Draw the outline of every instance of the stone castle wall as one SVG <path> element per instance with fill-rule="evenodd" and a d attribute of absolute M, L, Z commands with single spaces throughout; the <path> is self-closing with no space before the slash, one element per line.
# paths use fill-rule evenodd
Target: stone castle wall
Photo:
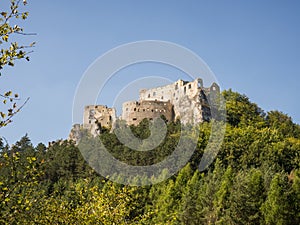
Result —
<path fill-rule="evenodd" d="M 140 91 L 140 101 L 169 101 L 174 107 L 175 118 L 180 118 L 184 124 L 189 123 L 199 123 L 205 121 L 209 121 L 211 117 L 210 104 L 210 99 L 215 97 L 217 93 L 221 91 L 218 85 L 214 83 L 208 88 L 203 87 L 203 83 L 202 79 L 198 78 L 191 82 L 180 80 L 172 84 L 165 86 L 149 89 L 144 89 Z"/>
<path fill-rule="evenodd" d="M 126 121 L 127 125 L 137 125 L 145 118 L 152 120 L 163 115 L 166 119 L 168 121 L 173 121 L 174 119 L 174 114 L 173 105 L 169 102 L 171 101 L 164 102 L 155 100 L 153 101 L 141 101 L 139 102 L 135 101 L 131 101 L 123 103 L 122 117 L 121 118 Z"/>
<path fill-rule="evenodd" d="M 181 80 L 169 85 L 148 89 L 144 89 L 140 91 L 139 101 L 131 101 L 123 103 L 121 119 L 126 121 L 127 125 L 137 125 L 145 118 L 152 120 L 163 115 L 167 121 L 173 121 L 178 118 L 184 124 L 190 123 L 195 124 L 205 121 L 209 121 L 212 117 L 212 113 L 215 109 L 214 104 L 216 97 L 220 92 L 219 86 L 214 82 L 210 87 L 203 87 L 203 80 L 199 78 L 189 82 Z M 85 107 L 84 111 L 84 115 L 82 128 L 89 130 L 92 135 L 95 136 L 99 135 L 102 127 L 114 128 L 114 125 L 117 119 L 115 110 L 116 109 L 101 105 L 90 105 Z M 76 125 L 71 132 L 70 137 L 77 137 L 80 133 L 80 126 Z"/>
<path fill-rule="evenodd" d="M 107 106 L 99 105 L 90 105 L 85 107 L 84 111 L 83 122 L 83 128 L 85 129 L 89 129 L 93 135 L 96 135 L 100 133 L 101 126 L 102 127 L 112 127 L 114 123 L 116 120 L 116 112 L 114 108 L 108 108 Z"/>

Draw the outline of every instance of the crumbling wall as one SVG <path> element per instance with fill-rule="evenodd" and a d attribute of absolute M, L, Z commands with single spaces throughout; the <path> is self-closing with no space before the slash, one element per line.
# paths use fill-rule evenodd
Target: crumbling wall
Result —
<path fill-rule="evenodd" d="M 122 120 L 125 120 L 128 125 L 137 125 L 145 118 L 152 120 L 163 115 L 166 119 L 168 121 L 173 121 L 174 119 L 174 113 L 173 106 L 170 102 L 170 101 L 165 102 L 157 101 L 139 101 L 141 102 L 133 101 L 129 101 L 131 102 L 127 102 L 123 103 L 122 116 Z"/>
<path fill-rule="evenodd" d="M 116 112 L 114 108 L 108 108 L 107 106 L 99 105 L 90 105 L 85 107 L 84 111 L 83 126 L 84 129 L 89 129 L 93 136 L 99 135 L 102 127 L 107 127 L 109 128 L 113 126 L 116 120 Z"/>
<path fill-rule="evenodd" d="M 160 87 L 148 89 L 144 89 L 140 91 L 139 101 L 131 101 L 123 103 L 121 119 L 126 121 L 127 125 L 137 125 L 145 118 L 152 120 L 163 115 L 167 121 L 173 121 L 178 118 L 185 124 L 190 123 L 195 124 L 210 120 L 212 117 L 212 112 L 217 111 L 217 105 L 215 104 L 217 97 L 220 93 L 220 88 L 215 82 L 209 87 L 203 87 L 203 80 L 199 78 L 191 82 L 179 80 L 172 84 Z M 116 112 L 114 108 L 108 108 L 107 106 L 99 105 L 90 105 L 85 107 L 84 111 L 83 126 L 75 125 L 70 134 L 70 139 L 80 139 L 80 131 L 81 127 L 88 130 L 94 136 L 99 135 L 102 127 L 108 127 L 113 129 L 116 121 Z"/>
<path fill-rule="evenodd" d="M 72 140 L 75 141 L 75 142 L 77 145 L 79 141 L 82 137 L 82 133 L 81 131 L 82 125 L 78 124 L 74 124 L 71 130 L 69 135 L 68 140 Z"/>
<path fill-rule="evenodd" d="M 210 97 L 214 97 L 216 95 L 213 93 L 218 93 L 220 90 L 218 85 L 214 83 L 208 88 L 204 88 L 202 79 L 198 78 L 191 82 L 180 80 L 172 84 L 165 86 L 149 89 L 144 89 L 140 91 L 140 101 L 169 101 L 174 107 L 175 118 L 180 118 L 182 123 L 199 123 L 205 121 L 209 121 L 211 117 L 210 104 Z"/>

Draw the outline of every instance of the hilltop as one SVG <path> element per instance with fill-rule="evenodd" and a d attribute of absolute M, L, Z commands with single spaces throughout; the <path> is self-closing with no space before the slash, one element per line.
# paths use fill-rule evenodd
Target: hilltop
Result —
<path fill-rule="evenodd" d="M 229 90 L 221 92 L 226 100 L 226 132 L 222 146 L 214 162 L 207 170 L 200 172 L 198 166 L 210 135 L 211 121 L 205 121 L 198 124 L 200 132 L 196 149 L 189 162 L 175 175 L 158 184 L 138 187 L 117 184 L 98 174 L 88 165 L 73 141 L 59 141 L 48 147 L 42 144 L 33 147 L 27 135 L 12 146 L 6 146 L 1 140 L 0 175 L 0 197 L 1 201 L 0 212 L 0 223 L 5 224 L 21 223 L 26 224 L 34 223 L 41 224 L 49 223 L 80 224 L 198 224 L 300 224 L 299 210 L 300 194 L 300 127 L 287 115 L 278 111 L 265 112 L 244 95 Z M 92 144 L 100 140 L 115 158 L 131 165 L 151 165 L 159 162 L 172 153 L 180 137 L 181 126 L 180 119 L 167 123 L 167 135 L 164 141 L 152 151 L 140 152 L 131 150 L 120 142 L 115 134 L 104 128 L 100 136 L 86 135 L 82 144 Z M 149 119 L 143 119 L 139 125 L 129 125 L 135 136 L 145 140 L 149 135 Z M 91 154 L 90 159 L 99 160 Z"/>

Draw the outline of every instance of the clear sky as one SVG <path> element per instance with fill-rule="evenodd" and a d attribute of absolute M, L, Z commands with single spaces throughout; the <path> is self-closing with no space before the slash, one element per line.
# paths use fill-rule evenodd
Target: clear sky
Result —
<path fill-rule="evenodd" d="M 199 1 L 109 1 L 91 0 L 79 1 L 55 0 L 49 1 L 29 0 L 26 9 L 31 13 L 24 25 L 25 31 L 38 33 L 34 37 L 25 37 L 25 42 L 36 41 L 37 43 L 29 63 L 19 61 L 13 69 L 6 70 L 0 81 L 0 92 L 9 88 L 19 93 L 23 98 L 30 97 L 30 101 L 9 126 L 0 129 L 0 136 L 4 136 L 11 145 L 27 132 L 34 144 L 67 138 L 72 125 L 72 104 L 76 88 L 84 72 L 93 61 L 110 49 L 129 42 L 144 40 L 160 40 L 173 42 L 190 49 L 200 56 L 210 67 L 215 74 L 222 89 L 230 88 L 246 95 L 266 111 L 277 109 L 291 116 L 295 122 L 300 123 L 299 85 L 300 79 L 300 1 L 294 1 Z M 143 76 L 158 76 L 164 74 L 173 81 L 186 76 L 173 68 L 149 64 L 128 68 L 120 78 L 107 89 L 106 97 L 97 101 L 101 104 L 111 104 L 121 83 L 129 83 L 131 79 L 137 79 L 139 74 Z M 8 0 L 0 0 L 0 11 L 8 7 Z"/>

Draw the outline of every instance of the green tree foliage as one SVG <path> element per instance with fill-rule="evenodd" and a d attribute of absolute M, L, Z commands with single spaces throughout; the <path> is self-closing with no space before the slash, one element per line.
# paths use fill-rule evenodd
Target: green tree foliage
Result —
<path fill-rule="evenodd" d="M 232 125 L 233 126 L 244 126 L 251 125 L 260 126 L 264 121 L 264 115 L 265 117 L 263 110 L 258 107 L 255 103 L 250 102 L 249 98 L 236 92 L 233 92 L 230 88 L 229 90 L 222 93 L 226 101 L 226 109 L 227 119 L 228 123 Z"/>
<path fill-rule="evenodd" d="M 266 201 L 263 203 L 262 207 L 262 211 L 263 217 L 265 224 L 274 224 L 278 225 L 289 224 L 294 224 L 295 219 L 289 210 L 291 202 L 289 202 L 289 195 L 290 193 L 289 186 L 287 178 L 284 174 L 276 173 L 273 179 L 272 180 Z"/>
<path fill-rule="evenodd" d="M 47 178 L 55 182 L 56 181 L 64 179 L 69 180 L 75 180 L 79 178 L 88 176 L 91 172 L 88 168 L 78 148 L 71 144 L 67 141 L 59 141 L 50 146 L 47 151 L 45 155 L 46 160 L 44 166 L 48 169 L 44 172 Z"/>
<path fill-rule="evenodd" d="M 38 213 L 37 205 L 42 203 L 41 202 L 44 196 L 42 193 L 43 191 L 39 185 L 38 181 L 42 175 L 42 171 L 39 170 L 39 166 L 36 157 L 32 156 L 28 156 L 24 157 L 22 153 L 17 152 L 9 155 L 8 153 L 4 153 L 1 158 L 0 177 L 0 199 L 1 203 L 0 208 L 0 224 L 16 224 L 22 221 L 29 221 L 32 213 Z"/>
<path fill-rule="evenodd" d="M 267 113 L 266 121 L 269 126 L 273 128 L 278 130 L 282 135 L 287 136 L 299 137 L 300 133 L 300 130 L 299 125 L 294 124 L 291 117 L 281 112 L 277 111 L 271 111 Z"/>
<path fill-rule="evenodd" d="M 221 183 L 219 188 L 215 194 L 215 199 L 214 203 L 216 212 L 217 219 L 216 220 L 216 224 L 228 224 L 229 218 L 228 211 L 230 207 L 229 199 L 233 182 L 233 172 L 231 167 L 229 166 L 226 170 L 222 178 Z"/>
<path fill-rule="evenodd" d="M 19 20 L 26 20 L 29 14 L 28 12 L 24 12 L 20 10 L 21 1 L 23 5 L 27 4 L 27 0 L 10 0 L 10 7 L 5 11 L 0 12 L 0 47 L 1 45 L 0 54 L 0 76 L 2 76 L 2 72 L 5 67 L 9 66 L 13 67 L 15 65 L 15 61 L 21 59 L 25 59 L 29 62 L 29 58 L 28 54 L 32 51 L 27 51 L 34 46 L 34 42 L 28 45 L 23 45 L 15 41 L 14 42 L 15 35 L 28 35 L 28 33 L 24 33 L 23 28 L 18 25 L 14 25 L 22 22 Z M 11 120 L 14 115 L 19 112 L 21 108 L 25 105 L 28 100 L 28 98 L 21 106 L 17 106 L 17 101 L 20 100 L 18 93 L 13 93 L 12 90 L 6 90 L 5 92 L 0 94 L 1 103 L 4 109 L 0 111 L 0 127 L 5 126 L 13 120 Z"/>
<path fill-rule="evenodd" d="M 179 219 L 182 224 L 186 224 L 195 225 L 201 224 L 201 221 L 199 217 L 198 206 L 198 196 L 203 193 L 200 193 L 199 191 L 201 187 L 200 175 L 199 171 L 196 171 L 191 179 L 188 179 L 187 183 L 184 189 L 183 189 L 181 201 L 179 205 L 179 214 L 180 218 Z"/>
<path fill-rule="evenodd" d="M 199 124 L 199 136 L 196 149 L 188 164 L 175 175 L 158 184 L 141 187 L 134 187 L 113 183 L 98 174 L 85 162 L 87 158 L 95 167 L 101 163 L 101 154 L 97 151 L 85 152 L 85 160 L 75 143 L 69 141 L 60 140 L 46 146 L 41 143 L 34 147 L 28 136 L 24 136 L 12 146 L 8 146 L 2 138 L 0 142 L 0 224 L 137 224 L 150 225 L 154 224 L 169 225 L 186 224 L 190 225 L 209 224 L 300 224 L 300 142 L 297 125 L 285 114 L 270 111 L 266 117 L 260 109 L 245 96 L 229 91 L 225 93 L 229 108 L 229 112 L 224 141 L 216 159 L 207 171 L 198 172 L 198 166 L 210 136 L 211 123 Z M 79 145 L 81 149 L 91 150 L 101 142 L 118 159 L 133 165 L 149 165 L 159 162 L 172 153 L 180 137 L 181 127 L 180 120 L 167 124 L 167 135 L 163 142 L 155 149 L 144 152 L 134 151 L 122 144 L 115 134 L 104 130 L 100 137 L 95 138 L 85 133 Z M 135 136 L 144 139 L 150 137 L 149 121 L 145 120 L 139 125 L 129 127 Z M 138 184 L 143 183 L 142 179 L 133 179 Z M 165 170 L 162 177 L 169 172 Z"/>
<path fill-rule="evenodd" d="M 197 214 L 199 218 L 200 224 L 215 224 L 217 220 L 217 209 L 215 204 L 216 202 L 216 193 L 219 189 L 221 184 L 221 180 L 224 173 L 224 169 L 222 165 L 221 166 L 221 161 L 217 159 L 213 171 L 209 171 L 205 176 L 204 172 L 201 177 L 201 185 L 198 194 L 196 209 L 197 209 Z"/>
<path fill-rule="evenodd" d="M 261 214 L 260 209 L 263 202 L 264 202 L 266 193 L 264 187 L 264 182 L 263 178 L 262 173 L 259 169 L 254 169 L 241 171 L 237 174 L 234 180 L 232 189 L 230 193 L 229 202 L 230 206 L 229 211 L 229 218 L 230 223 L 237 224 L 260 224 Z"/>

